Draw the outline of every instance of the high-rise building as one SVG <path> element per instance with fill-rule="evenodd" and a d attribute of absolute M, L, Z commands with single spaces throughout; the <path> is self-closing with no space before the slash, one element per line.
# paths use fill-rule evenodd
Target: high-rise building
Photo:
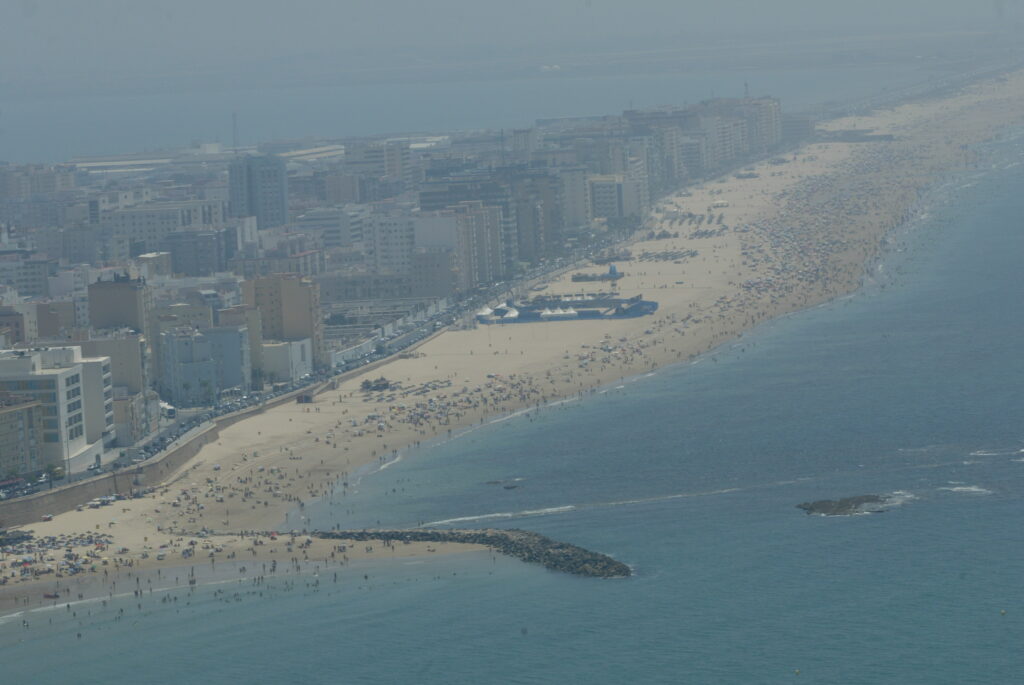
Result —
<path fill-rule="evenodd" d="M 262 331 L 262 317 L 259 309 L 252 305 L 238 305 L 233 307 L 217 310 L 217 320 L 219 326 L 245 326 L 248 341 L 250 361 L 252 371 L 252 389 L 260 389 L 262 385 L 263 362 L 262 355 L 263 336 Z"/>
<path fill-rule="evenodd" d="M 48 461 L 44 459 L 40 445 L 43 432 L 43 410 L 40 402 L 32 397 L 4 392 L 0 392 L 0 478 L 9 478 L 32 474 L 43 469 L 50 464 L 59 465 L 59 460 L 52 459 Z"/>
<path fill-rule="evenodd" d="M 109 357 L 85 358 L 78 347 L 56 347 L 28 350 L 8 350 L 0 352 L 0 390 L 30 396 L 42 404 L 43 422 L 41 458 L 49 463 L 60 462 L 90 449 L 100 452 L 116 440 L 113 410 L 113 393 Z"/>
<path fill-rule="evenodd" d="M 592 218 L 587 169 L 582 166 L 573 166 L 569 167 L 560 167 L 555 170 L 561 180 L 562 186 L 562 214 L 564 226 L 571 229 L 589 228 Z"/>
<path fill-rule="evenodd" d="M 622 175 L 607 175 L 603 176 L 591 176 L 589 180 L 592 211 L 593 216 L 609 219 L 616 219 L 639 216 L 643 209 L 643 204 L 641 198 L 641 190 L 633 180 Z"/>
<path fill-rule="evenodd" d="M 449 297 L 457 291 L 458 285 L 455 252 L 454 248 L 438 247 L 417 247 L 412 257 L 411 287 L 417 297 Z"/>
<path fill-rule="evenodd" d="M 533 153 L 540 145 L 540 134 L 537 128 L 531 128 L 527 129 L 514 129 L 512 133 L 512 152 L 517 161 L 528 161 Z"/>
<path fill-rule="evenodd" d="M 38 331 L 37 308 L 34 304 L 28 303 L 17 304 L 0 306 L 0 327 L 7 328 L 9 332 L 8 340 L 9 344 L 15 344 L 31 342 L 38 338 Z"/>
<path fill-rule="evenodd" d="M 141 393 L 149 387 L 151 373 L 149 351 L 144 336 L 126 330 L 110 331 L 107 337 L 76 342 L 75 345 L 81 348 L 83 355 L 91 357 L 110 357 L 111 383 L 116 387 L 124 387 L 130 394 Z"/>
<path fill-rule="evenodd" d="M 14 287 L 22 297 L 44 297 L 48 295 L 49 282 L 47 278 L 56 273 L 56 262 L 42 255 L 34 254 L 29 251 L 15 250 L 0 255 L 0 283 Z"/>
<path fill-rule="evenodd" d="M 369 264 L 376 273 L 408 274 L 411 270 L 415 231 L 415 223 L 411 213 L 396 209 L 379 211 L 369 215 L 363 222 L 363 244 Z"/>
<path fill-rule="evenodd" d="M 131 446 L 158 428 L 160 414 L 157 394 L 151 388 L 151 370 L 149 346 L 141 334 L 122 329 L 108 332 L 104 338 L 80 341 L 75 344 L 82 349 L 83 355 L 94 357 L 106 357 L 110 359 L 111 380 L 113 387 L 113 407 L 118 446 Z"/>
<path fill-rule="evenodd" d="M 172 270 L 174 274 L 188 276 L 208 276 L 226 269 L 227 250 L 225 230 L 206 230 L 196 231 L 188 230 L 174 232 L 165 237 L 162 247 L 171 254 Z"/>
<path fill-rule="evenodd" d="M 153 312 L 153 299 L 150 289 L 143 280 L 116 275 L 113 281 L 98 281 L 88 286 L 90 325 L 96 329 L 112 329 L 128 327 L 144 334 L 148 339 L 152 340 Z"/>
<path fill-rule="evenodd" d="M 367 211 L 359 205 L 323 207 L 313 209 L 297 217 L 293 223 L 294 228 L 302 233 L 316 237 L 324 249 L 333 249 L 351 246 L 353 242 L 361 241 L 363 237 L 362 223 Z"/>
<path fill-rule="evenodd" d="M 76 308 L 74 300 L 69 299 L 65 300 L 35 303 L 37 331 L 38 337 L 45 340 L 66 339 L 72 330 L 76 328 Z"/>
<path fill-rule="evenodd" d="M 315 368 L 326 368 L 329 364 L 324 339 L 322 315 L 320 309 L 319 285 L 311 279 L 293 274 L 277 274 L 242 282 L 243 297 L 246 304 L 257 306 L 262 318 L 262 332 L 264 343 L 271 341 L 294 341 L 309 338 L 312 343 L 312 360 Z"/>
<path fill-rule="evenodd" d="M 248 331 L 246 325 L 224 325 L 205 329 L 201 332 L 210 343 L 212 356 L 216 364 L 219 390 L 233 389 L 241 393 L 248 392 L 252 386 L 252 370 Z"/>
<path fill-rule="evenodd" d="M 287 175 L 285 163 L 280 157 L 266 155 L 243 157 L 232 162 L 229 168 L 229 202 L 230 214 L 235 217 L 256 216 L 258 229 L 274 228 L 288 223 L 288 194 Z"/>
<path fill-rule="evenodd" d="M 160 345 L 162 373 L 159 384 L 160 394 L 167 401 L 177 407 L 205 406 L 214 404 L 220 392 L 217 364 L 213 356 L 213 350 L 209 340 L 195 328 L 182 327 L 162 332 Z"/>
<path fill-rule="evenodd" d="M 172 233 L 182 230 L 210 230 L 223 227 L 225 222 L 223 202 L 215 200 L 188 200 L 175 202 L 157 202 L 113 210 L 104 216 L 103 224 L 112 228 L 114 232 L 127 238 L 131 255 L 138 255 L 162 249 L 164 240 Z"/>
<path fill-rule="evenodd" d="M 409 144 L 401 141 L 374 142 L 367 145 L 354 145 L 346 146 L 344 162 L 345 170 L 354 174 L 378 179 L 382 178 L 410 184 L 417 182 L 418 169 L 413 163 Z"/>
<path fill-rule="evenodd" d="M 456 256 L 458 272 L 459 288 L 464 292 L 480 286 L 489 285 L 502 280 L 506 277 L 505 264 L 502 252 L 502 233 L 501 210 L 497 207 L 487 206 L 480 202 L 462 202 L 451 209 L 457 219 L 457 241 Z"/>
<path fill-rule="evenodd" d="M 476 170 L 471 172 L 464 173 L 426 182 L 421 187 L 419 195 L 420 210 L 425 211 L 433 211 L 454 207 L 463 202 L 480 202 L 485 206 L 491 206 L 499 209 L 501 230 L 500 244 L 496 247 L 501 251 L 503 264 L 502 275 L 513 273 L 517 265 L 519 254 L 519 242 L 517 232 L 516 204 L 508 185 L 496 179 L 489 170 Z"/>

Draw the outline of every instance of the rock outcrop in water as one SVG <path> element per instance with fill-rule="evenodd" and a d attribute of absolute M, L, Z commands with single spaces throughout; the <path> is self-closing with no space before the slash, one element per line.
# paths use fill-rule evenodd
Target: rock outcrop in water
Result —
<path fill-rule="evenodd" d="M 886 501 L 884 497 L 877 495 L 861 495 L 835 500 L 822 500 L 795 505 L 809 514 L 828 516 L 843 516 L 861 513 L 875 513 L 883 510 L 882 508 Z"/>
<path fill-rule="evenodd" d="M 605 578 L 628 577 L 632 574 L 630 567 L 606 555 L 590 551 L 571 544 L 556 541 L 536 533 L 515 529 L 489 529 L 485 530 L 373 530 L 316 532 L 311 535 L 322 538 L 362 541 L 415 542 L 448 542 L 483 545 L 502 553 L 527 562 L 540 564 L 549 569 L 576 575 Z"/>

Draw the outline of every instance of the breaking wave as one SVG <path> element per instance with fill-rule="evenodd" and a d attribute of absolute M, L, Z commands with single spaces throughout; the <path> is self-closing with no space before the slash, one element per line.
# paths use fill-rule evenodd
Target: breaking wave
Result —
<path fill-rule="evenodd" d="M 990 495 L 994 493 L 990 490 L 976 485 L 955 485 L 948 487 L 940 487 L 938 490 L 964 494 L 981 495 Z"/>

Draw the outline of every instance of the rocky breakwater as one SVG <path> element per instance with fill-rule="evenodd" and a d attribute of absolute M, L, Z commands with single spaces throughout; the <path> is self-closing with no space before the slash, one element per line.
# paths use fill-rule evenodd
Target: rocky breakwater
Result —
<path fill-rule="evenodd" d="M 800 509 L 804 510 L 808 515 L 812 514 L 824 516 L 846 516 L 869 513 L 878 513 L 885 510 L 887 498 L 877 495 L 860 495 L 836 500 L 821 500 L 795 505 Z"/>
<path fill-rule="evenodd" d="M 553 540 L 537 533 L 515 529 L 487 529 L 481 530 L 341 530 L 312 533 L 318 538 L 360 541 L 413 542 L 447 542 L 482 545 L 501 553 L 527 562 L 540 564 L 549 569 L 581 576 L 606 578 L 629 577 L 632 573 L 630 567 L 606 555 L 590 551 L 574 545 Z"/>

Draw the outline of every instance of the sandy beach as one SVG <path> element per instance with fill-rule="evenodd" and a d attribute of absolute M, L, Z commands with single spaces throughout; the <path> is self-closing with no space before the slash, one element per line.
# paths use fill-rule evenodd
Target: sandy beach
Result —
<path fill-rule="evenodd" d="M 357 557 L 378 559 L 477 549 L 472 546 L 414 544 L 384 548 L 316 540 L 306 546 L 304 535 L 259 538 L 230 531 L 309 530 L 337 525 L 307 518 L 304 504 L 326 496 L 340 503 L 357 484 L 355 475 L 399 457 L 416 458 L 407 448 L 456 435 L 495 416 L 536 408 L 675 363 L 691 361 L 763 321 L 848 294 L 861 285 L 866 266 L 880 253 L 886 232 L 910 218 L 922 193 L 941 179 L 975 164 L 969 145 L 990 139 L 1024 119 L 1024 71 L 973 85 L 953 96 L 826 122 L 819 127 L 830 132 L 857 130 L 894 136 L 892 140 L 812 143 L 743 169 L 743 179 L 731 174 L 688 188 L 658 203 L 642 236 L 625 246 L 632 258 L 614 262 L 625 275 L 615 287 L 624 297 L 639 294 L 660 304 L 656 314 L 629 320 L 549 322 L 452 330 L 430 339 L 411 354 L 319 394 L 312 404 L 284 404 L 228 427 L 151 496 L 65 514 L 24 527 L 38 537 L 105 535 L 94 570 L 66 578 L 21 576 L 10 555 L 0 565 L 8 583 L 0 588 L 0 613 L 43 602 L 42 593 L 57 593 L 62 602 L 79 594 L 139 590 L 156 575 L 186 578 L 190 564 L 203 567 L 278 564 L 282 568 L 330 571 Z M 608 291 L 608 282 L 573 282 L 568 272 L 546 286 L 545 294 Z M 387 391 L 363 392 L 361 381 L 382 376 L 392 383 Z M 64 556 L 64 546 L 41 554 L 36 569 Z M 73 547 L 76 555 L 95 548 L 96 540 Z M 608 268 L 594 265 L 582 270 L 597 273 Z M 649 230 L 669 237 L 646 239 Z M 197 536 L 204 529 L 225 535 Z M 188 559 L 181 552 L 198 548 Z"/>

